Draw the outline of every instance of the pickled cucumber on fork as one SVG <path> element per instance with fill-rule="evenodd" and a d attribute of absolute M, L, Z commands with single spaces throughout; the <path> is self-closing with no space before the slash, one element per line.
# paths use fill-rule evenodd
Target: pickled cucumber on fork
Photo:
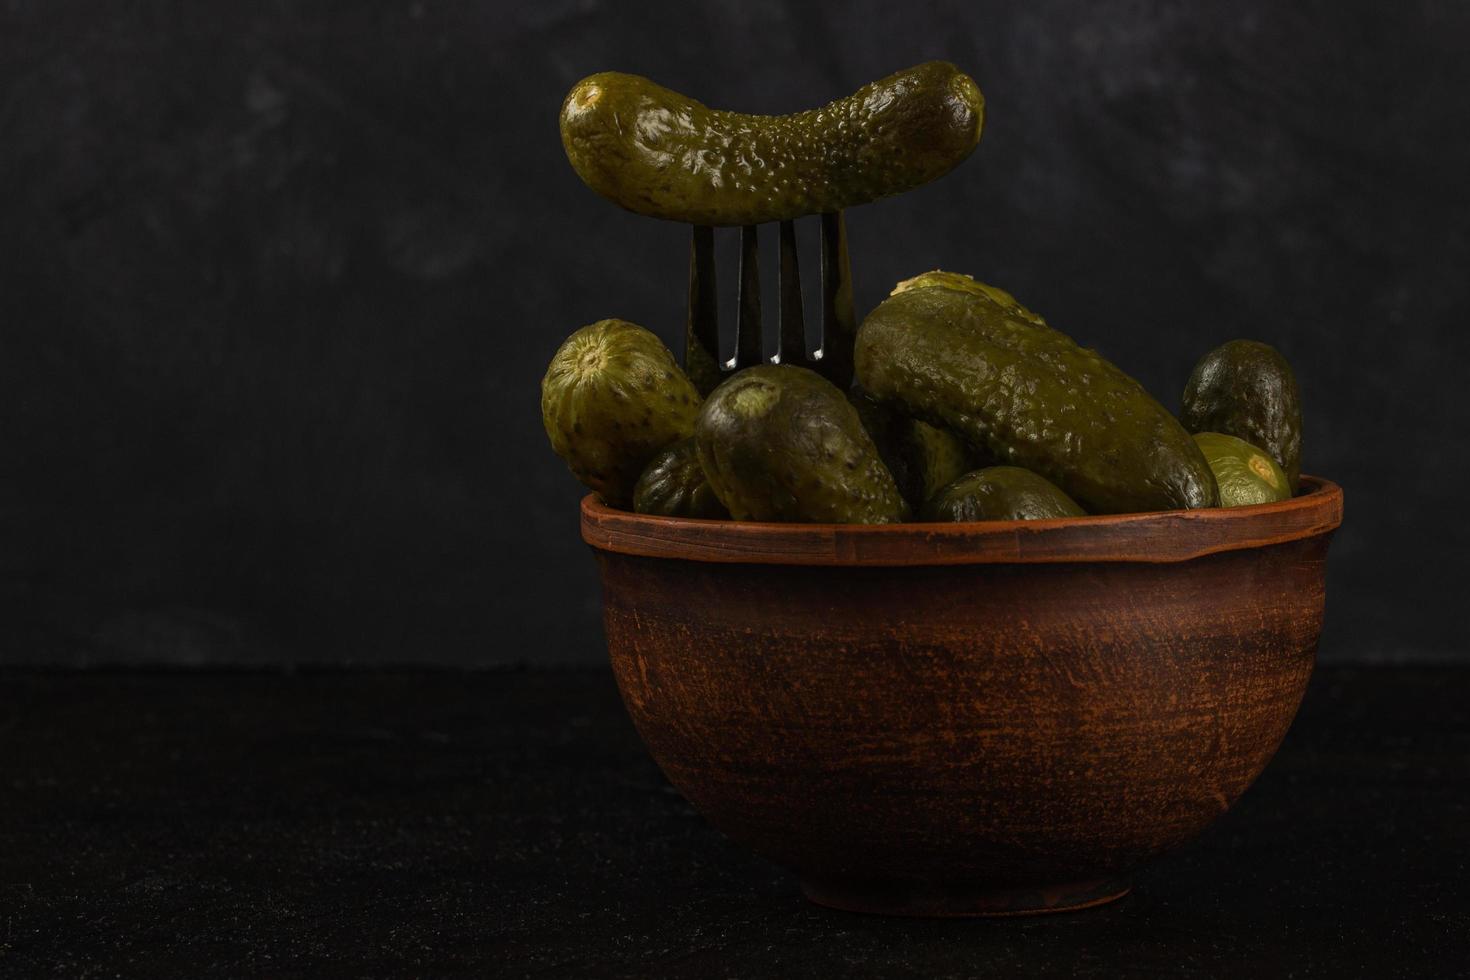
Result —
<path fill-rule="evenodd" d="M 572 166 L 588 187 L 627 210 L 650 216 L 702 225 L 749 225 L 837 211 L 910 190 L 944 175 L 969 156 L 979 141 L 984 119 L 984 99 L 973 79 L 948 62 L 931 61 L 881 79 L 821 108 L 780 116 L 753 115 L 717 110 L 636 75 L 605 71 L 578 82 L 565 99 L 560 116 L 561 139 Z"/>

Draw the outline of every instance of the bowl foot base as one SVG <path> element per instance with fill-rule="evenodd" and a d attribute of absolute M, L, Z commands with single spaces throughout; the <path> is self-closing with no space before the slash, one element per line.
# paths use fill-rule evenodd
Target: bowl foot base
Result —
<path fill-rule="evenodd" d="M 1000 886 L 978 882 L 948 881 L 892 881 L 806 877 L 801 880 L 802 890 L 810 901 L 833 909 L 871 914 L 920 917 L 981 917 L 1031 915 L 1079 910 L 1102 905 L 1124 897 L 1132 886 L 1123 878 L 1095 879 L 1049 885 Z"/>

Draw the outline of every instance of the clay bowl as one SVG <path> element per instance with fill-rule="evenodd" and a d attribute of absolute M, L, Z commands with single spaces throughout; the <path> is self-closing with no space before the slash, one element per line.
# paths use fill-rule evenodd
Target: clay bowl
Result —
<path fill-rule="evenodd" d="M 676 788 L 719 830 L 796 872 L 812 901 L 844 909 L 910 915 L 995 915 L 1081 908 L 1121 897 L 1137 864 L 1196 836 L 1238 798 L 1271 759 L 1296 712 L 1311 672 L 1323 617 L 1325 556 L 1342 514 L 1342 490 L 1331 482 L 1306 476 L 1294 500 L 1252 507 L 1024 522 L 871 526 L 760 524 L 647 517 L 605 507 L 589 496 L 582 503 L 582 532 L 601 566 L 607 646 L 627 709 L 651 753 Z"/>

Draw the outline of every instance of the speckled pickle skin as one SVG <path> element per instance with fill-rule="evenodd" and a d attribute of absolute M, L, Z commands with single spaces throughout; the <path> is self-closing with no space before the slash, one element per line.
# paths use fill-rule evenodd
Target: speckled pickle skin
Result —
<path fill-rule="evenodd" d="M 606 319 L 575 331 L 556 352 L 541 384 L 542 422 L 555 452 L 564 459 L 575 476 L 611 506 L 628 507 L 634 487 L 650 460 L 664 448 L 691 435 L 701 406 L 701 397 L 658 337 L 646 329 L 624 320 Z"/>
<path fill-rule="evenodd" d="M 615 72 L 594 74 L 575 85 L 564 102 L 560 119 L 561 136 L 569 161 L 588 187 L 617 204 L 640 214 L 703 225 L 747 225 L 840 210 L 912 189 L 946 174 L 973 152 L 984 124 L 984 99 L 973 80 L 950 63 L 935 61 L 899 72 L 818 109 L 781 116 L 762 116 L 715 110 L 639 76 Z"/>
<path fill-rule="evenodd" d="M 902 284 L 864 320 L 857 335 L 855 355 L 857 381 L 877 398 L 900 402 L 911 414 L 951 429 L 1000 462 L 1028 469 L 1049 479 L 1090 513 L 1127 513 L 1215 506 L 1219 502 L 1213 475 L 1201 452 L 1180 423 L 1135 381 L 1092 350 L 1082 348 L 1003 292 L 981 284 L 946 281 L 947 273 L 932 273 Z"/>
<path fill-rule="evenodd" d="M 789 365 L 748 367 L 723 383 L 708 397 L 695 429 L 699 459 L 716 495 L 736 520 L 792 522 L 874 524 L 899 522 L 907 518 L 908 508 L 857 413 L 839 388 L 811 370 Z"/>

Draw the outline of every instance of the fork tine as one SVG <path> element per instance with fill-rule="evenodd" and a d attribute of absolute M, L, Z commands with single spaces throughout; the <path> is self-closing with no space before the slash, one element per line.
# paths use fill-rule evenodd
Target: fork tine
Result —
<path fill-rule="evenodd" d="M 758 260 L 757 225 L 742 226 L 741 236 L 740 277 L 738 302 L 736 357 L 726 366 L 738 369 L 760 364 L 764 358 Z"/>
<path fill-rule="evenodd" d="M 822 243 L 822 264 L 821 269 L 823 304 L 822 344 L 817 353 L 813 367 L 844 391 L 851 385 L 853 374 L 853 347 L 856 331 L 850 262 L 847 244 L 844 211 L 824 213 L 821 217 Z"/>
<path fill-rule="evenodd" d="M 709 226 L 692 226 L 687 325 L 684 365 L 687 375 L 702 395 L 707 396 L 721 380 L 718 326 L 718 313 L 713 228 Z"/>
<path fill-rule="evenodd" d="M 807 353 L 802 298 L 794 220 L 780 221 L 779 234 L 779 349 L 772 361 L 776 363 L 800 364 L 805 362 Z"/>

